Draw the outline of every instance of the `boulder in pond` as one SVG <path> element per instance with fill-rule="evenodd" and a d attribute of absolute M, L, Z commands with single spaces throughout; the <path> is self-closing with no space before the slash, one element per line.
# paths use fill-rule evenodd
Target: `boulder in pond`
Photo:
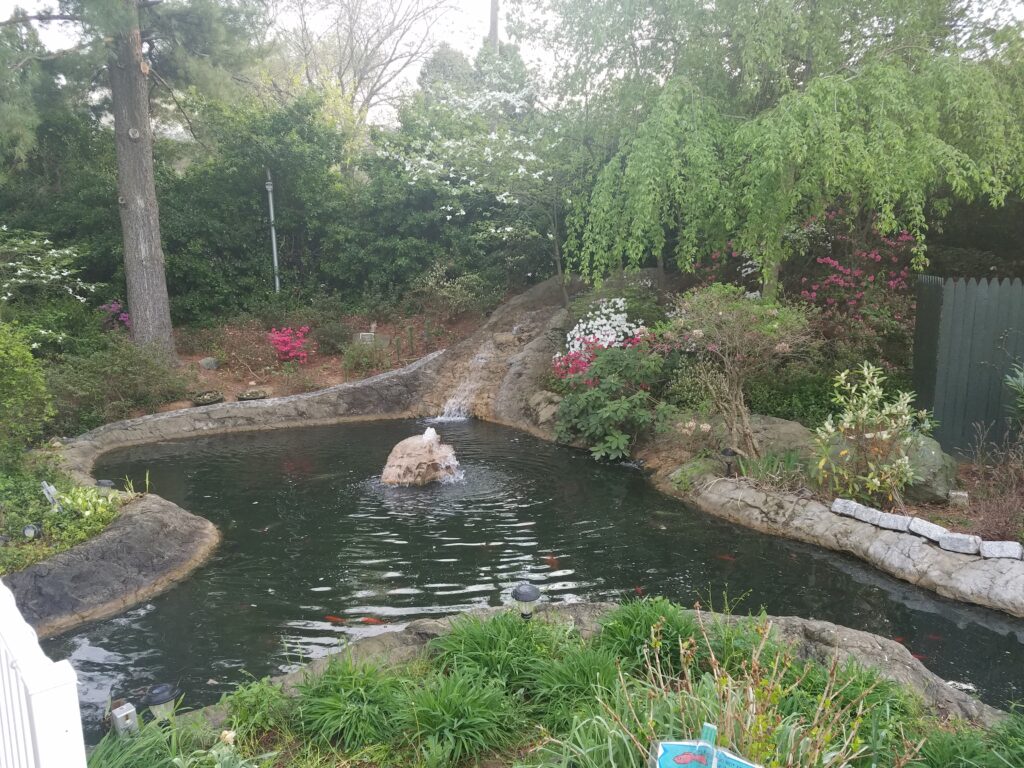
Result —
<path fill-rule="evenodd" d="M 401 441 L 392 449 L 381 477 L 383 483 L 393 485 L 420 486 L 455 479 L 459 476 L 459 465 L 452 447 L 441 442 L 440 435 L 432 428 L 428 428 L 423 435 L 417 435 Z"/>

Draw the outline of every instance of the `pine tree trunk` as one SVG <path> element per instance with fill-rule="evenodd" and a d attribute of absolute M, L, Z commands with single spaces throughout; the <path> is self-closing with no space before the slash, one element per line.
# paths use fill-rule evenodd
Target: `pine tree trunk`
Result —
<path fill-rule="evenodd" d="M 499 51 L 499 0 L 491 0 L 490 7 L 490 18 L 489 43 L 495 53 Z"/>
<path fill-rule="evenodd" d="M 126 0 L 134 13 L 132 27 L 115 38 L 113 53 L 108 68 L 113 106 L 118 178 L 119 205 L 123 236 L 127 300 L 132 326 L 132 340 L 138 344 L 156 345 L 173 356 L 174 351 L 155 186 L 148 90 L 148 63 L 143 59 L 136 0 Z"/>

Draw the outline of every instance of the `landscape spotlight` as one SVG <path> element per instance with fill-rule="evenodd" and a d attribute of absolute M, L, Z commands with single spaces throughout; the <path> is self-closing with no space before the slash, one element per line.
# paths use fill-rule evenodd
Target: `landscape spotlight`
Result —
<path fill-rule="evenodd" d="M 111 725 L 113 730 L 117 735 L 122 736 L 136 734 L 138 731 L 138 726 L 137 713 L 135 707 L 130 703 L 125 703 L 111 711 Z"/>
<path fill-rule="evenodd" d="M 516 586 L 512 591 L 511 595 L 518 607 L 521 617 L 525 620 L 530 620 L 533 614 L 535 605 L 541 596 L 540 590 L 534 585 L 525 581 Z"/>
<path fill-rule="evenodd" d="M 32 523 L 24 526 L 22 530 L 23 536 L 27 539 L 32 540 L 40 538 L 43 534 L 42 526 L 38 524 Z"/>
<path fill-rule="evenodd" d="M 156 721 L 166 720 L 172 715 L 177 701 L 182 692 L 174 686 L 167 683 L 158 683 L 149 688 L 143 699 L 142 704 L 150 709 Z"/>
<path fill-rule="evenodd" d="M 725 464 L 726 472 L 726 477 L 735 477 L 736 473 L 735 469 L 734 462 L 738 454 L 735 450 L 729 447 L 725 447 L 721 452 Z"/>

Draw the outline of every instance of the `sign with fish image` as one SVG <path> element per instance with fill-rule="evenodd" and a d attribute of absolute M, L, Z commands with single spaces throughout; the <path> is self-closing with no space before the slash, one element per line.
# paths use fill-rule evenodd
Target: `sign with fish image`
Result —
<path fill-rule="evenodd" d="M 699 740 L 685 741 L 672 741 L 654 742 L 651 746 L 648 768 L 676 768 L 680 766 L 688 766 L 706 768 L 762 768 L 725 750 L 716 748 L 717 734 L 717 727 L 711 724 L 704 723 Z"/>

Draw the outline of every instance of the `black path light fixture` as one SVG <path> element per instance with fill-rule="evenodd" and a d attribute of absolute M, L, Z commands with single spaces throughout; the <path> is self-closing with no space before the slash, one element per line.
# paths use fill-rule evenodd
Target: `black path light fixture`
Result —
<path fill-rule="evenodd" d="M 142 704 L 150 710 L 157 722 L 167 720 L 173 713 L 177 702 L 182 694 L 181 690 L 169 683 L 157 683 L 150 687 L 143 698 Z"/>
<path fill-rule="evenodd" d="M 517 606 L 521 616 L 525 620 L 529 621 L 532 617 L 536 604 L 540 600 L 541 594 L 540 589 L 534 585 L 528 582 L 524 582 L 517 585 L 512 591 L 511 595 Z"/>
<path fill-rule="evenodd" d="M 725 467 L 725 471 L 726 477 L 732 478 L 737 476 L 736 467 L 736 462 L 739 455 L 737 451 L 730 447 L 722 448 L 721 454 Z"/>

